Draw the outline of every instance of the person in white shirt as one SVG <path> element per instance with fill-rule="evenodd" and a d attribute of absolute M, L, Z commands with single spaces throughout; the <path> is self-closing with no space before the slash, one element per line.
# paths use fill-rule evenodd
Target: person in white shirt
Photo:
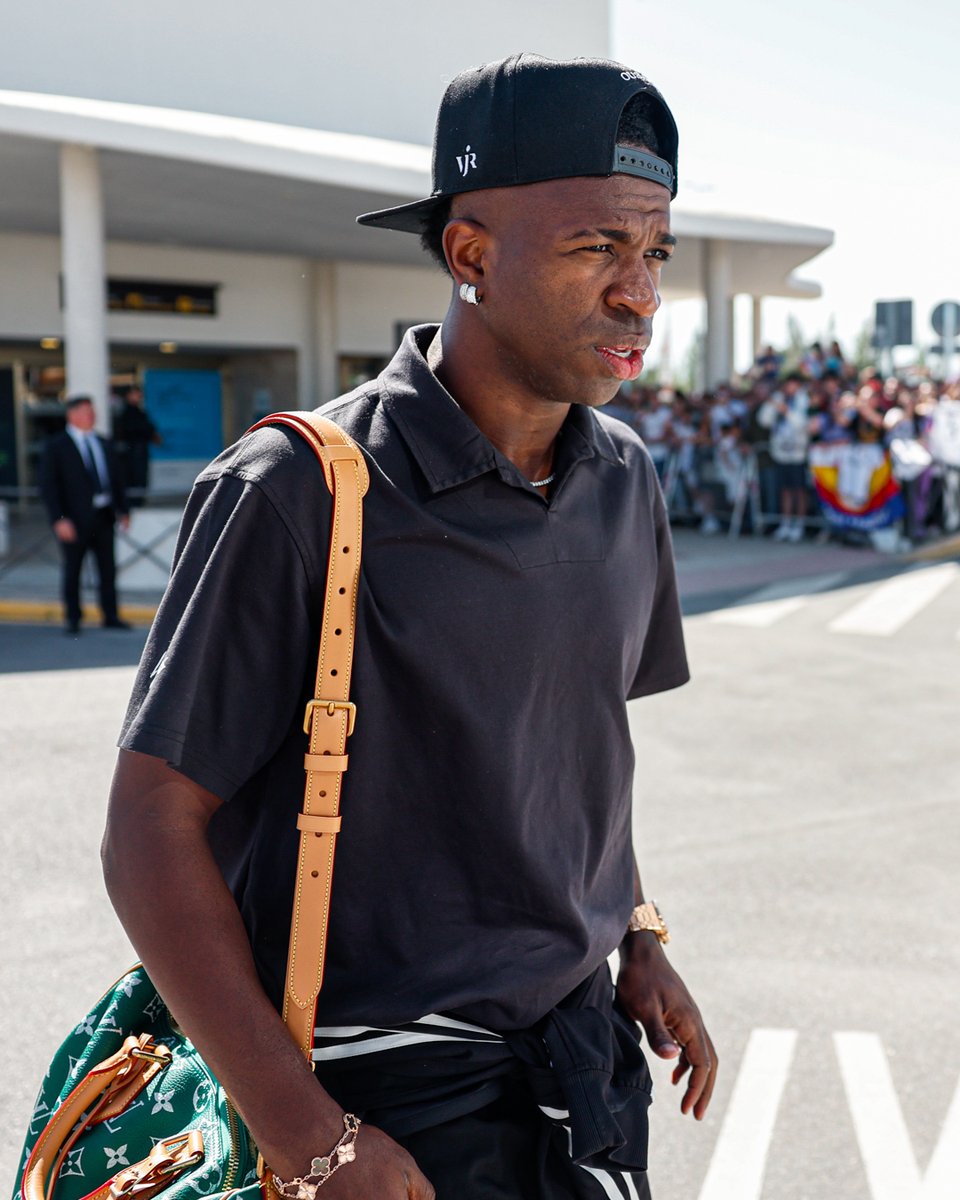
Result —
<path fill-rule="evenodd" d="M 774 535 L 775 540 L 797 542 L 803 541 L 808 500 L 806 473 L 806 461 L 810 437 L 809 426 L 809 395 L 803 387 L 803 377 L 795 374 L 787 378 L 781 390 L 777 391 L 761 407 L 757 415 L 757 423 L 770 430 L 769 452 L 777 469 L 781 508 L 781 523 Z"/>
<path fill-rule="evenodd" d="M 659 398 L 654 403 L 645 407 L 640 414 L 637 427 L 656 468 L 658 475 L 662 482 L 670 452 L 670 443 L 672 414 L 669 399 L 663 400 Z"/>

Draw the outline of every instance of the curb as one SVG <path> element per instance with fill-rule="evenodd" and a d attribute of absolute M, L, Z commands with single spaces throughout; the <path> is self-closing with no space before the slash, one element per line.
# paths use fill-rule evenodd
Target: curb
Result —
<path fill-rule="evenodd" d="M 908 562 L 931 561 L 948 558 L 960 555 L 960 533 L 944 539 L 928 546 L 924 546 L 909 552 L 902 557 Z"/>
<path fill-rule="evenodd" d="M 35 600 L 0 600 L 0 623 L 18 623 L 38 625 L 61 625 L 65 621 L 62 603 L 58 600 L 39 601 Z M 151 625 L 157 610 L 157 606 L 142 606 L 120 605 L 119 616 L 133 626 L 146 628 Z M 89 606 L 83 606 L 83 622 L 96 628 L 101 622 L 99 609 Z"/>
<path fill-rule="evenodd" d="M 63 608 L 60 600 L 0 599 L 0 623 L 44 625 L 59 625 L 63 623 Z M 903 554 L 889 556 L 890 563 L 911 563 L 930 562 L 960 556 L 960 534 L 956 534 L 933 543 Z M 148 628 L 152 623 L 156 614 L 158 605 L 120 605 L 120 616 L 135 627 Z M 91 626 L 100 625 L 99 609 L 86 604 L 83 610 L 83 621 Z"/>

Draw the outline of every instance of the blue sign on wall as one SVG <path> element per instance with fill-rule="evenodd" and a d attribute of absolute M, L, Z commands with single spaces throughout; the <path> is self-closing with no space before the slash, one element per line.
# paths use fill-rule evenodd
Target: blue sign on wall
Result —
<path fill-rule="evenodd" d="M 180 370 L 150 369 L 144 373 L 144 394 L 146 410 L 160 431 L 162 443 L 151 448 L 151 457 L 156 460 L 211 460 L 223 449 L 221 402 L 221 381 L 219 372 L 211 370 Z"/>

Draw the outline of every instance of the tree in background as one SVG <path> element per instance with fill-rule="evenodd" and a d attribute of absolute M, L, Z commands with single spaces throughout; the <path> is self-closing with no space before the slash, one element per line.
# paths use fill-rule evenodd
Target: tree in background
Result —
<path fill-rule="evenodd" d="M 798 371 L 807 343 L 802 327 L 798 318 L 792 313 L 787 316 L 787 323 L 788 341 L 784 353 L 783 372 Z"/>
<path fill-rule="evenodd" d="M 873 344 L 873 333 L 871 321 L 865 321 L 860 330 L 854 343 L 852 359 L 858 371 L 868 367 L 875 366 L 877 362 L 877 351 Z"/>
<path fill-rule="evenodd" d="M 675 386 L 688 393 L 701 391 L 704 385 L 706 352 L 706 332 L 698 328 L 684 354 L 681 366 L 674 372 L 672 382 Z"/>

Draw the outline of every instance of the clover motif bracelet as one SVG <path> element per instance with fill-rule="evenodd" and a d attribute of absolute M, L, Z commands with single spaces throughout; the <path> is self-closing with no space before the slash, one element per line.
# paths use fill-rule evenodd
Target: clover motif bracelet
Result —
<path fill-rule="evenodd" d="M 343 1117 L 344 1133 L 330 1152 L 326 1155 L 314 1157 L 311 1162 L 311 1170 L 307 1175 L 283 1182 L 274 1172 L 273 1179 L 278 1193 L 289 1200 L 314 1200 L 317 1190 L 343 1165 L 356 1159 L 355 1141 L 362 1121 L 352 1113 L 345 1113 Z"/>

